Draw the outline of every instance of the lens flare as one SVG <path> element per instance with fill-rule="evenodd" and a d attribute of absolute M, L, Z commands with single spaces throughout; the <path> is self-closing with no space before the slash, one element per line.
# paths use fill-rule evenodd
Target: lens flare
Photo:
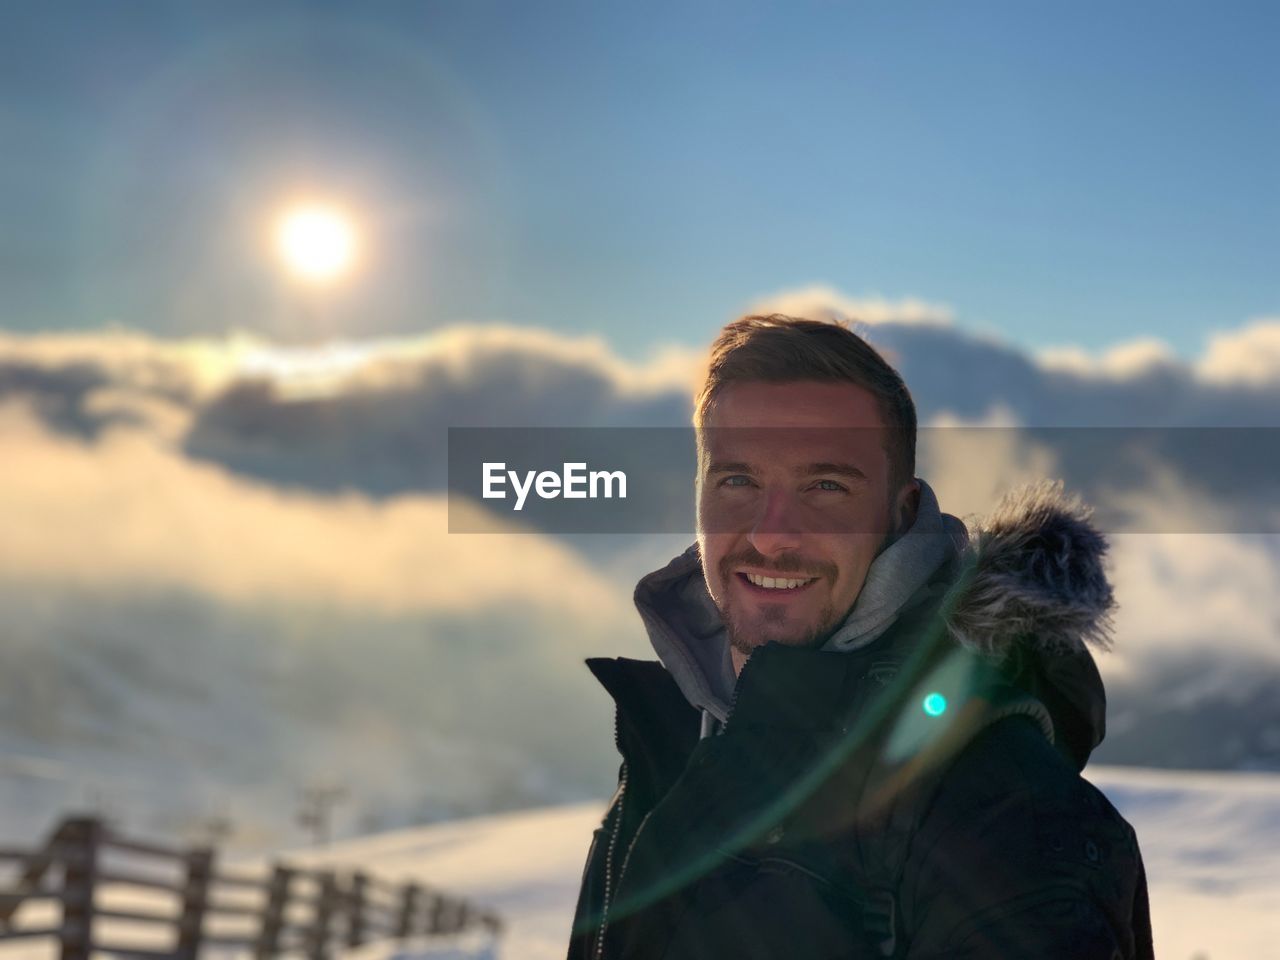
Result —
<path fill-rule="evenodd" d="M 922 707 L 925 713 L 931 716 L 936 717 L 941 715 L 947 710 L 947 699 L 943 694 L 936 692 L 931 692 L 922 700 Z"/>

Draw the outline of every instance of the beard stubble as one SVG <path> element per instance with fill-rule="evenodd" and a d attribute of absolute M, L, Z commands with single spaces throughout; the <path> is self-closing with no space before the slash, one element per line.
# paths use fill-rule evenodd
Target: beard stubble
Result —
<path fill-rule="evenodd" d="M 721 583 L 725 585 L 723 605 L 719 607 L 731 647 L 748 656 L 758 647 L 770 642 L 776 642 L 791 646 L 813 647 L 825 640 L 841 621 L 830 604 L 823 607 L 814 625 L 802 628 L 792 636 L 780 631 L 788 618 L 787 605 L 780 603 L 764 603 L 752 623 L 741 623 L 740 611 L 729 601 L 728 588 L 736 566 L 749 566 L 781 576 L 820 578 L 833 585 L 838 571 L 834 564 L 789 557 L 770 562 L 753 548 L 749 548 L 721 558 L 718 568 Z"/>

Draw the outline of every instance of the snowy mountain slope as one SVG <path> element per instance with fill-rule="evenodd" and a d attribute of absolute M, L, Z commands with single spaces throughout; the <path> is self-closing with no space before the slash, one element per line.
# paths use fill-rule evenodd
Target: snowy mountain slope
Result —
<path fill-rule="evenodd" d="M 1139 832 L 1150 883 L 1157 955 L 1165 960 L 1250 960 L 1271 955 L 1280 937 L 1280 775 L 1179 772 L 1099 767 L 1090 769 L 1087 776 L 1103 789 Z M 361 863 L 390 879 L 412 878 L 469 896 L 501 913 L 509 926 L 498 945 L 419 954 L 423 956 L 499 957 L 503 960 L 551 960 L 563 957 L 583 861 L 602 809 L 596 803 L 465 820 L 342 842 L 326 850 L 296 855 L 310 862 Z M 413 953 L 388 947 L 362 950 L 361 960 Z"/>

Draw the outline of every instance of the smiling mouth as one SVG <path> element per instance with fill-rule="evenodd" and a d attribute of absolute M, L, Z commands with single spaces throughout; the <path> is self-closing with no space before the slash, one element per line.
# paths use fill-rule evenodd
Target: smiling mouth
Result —
<path fill-rule="evenodd" d="M 786 595 L 798 593 L 817 581 L 818 578 L 802 578 L 772 577 L 749 573 L 738 572 L 736 576 L 754 592 L 768 593 L 775 595 Z"/>

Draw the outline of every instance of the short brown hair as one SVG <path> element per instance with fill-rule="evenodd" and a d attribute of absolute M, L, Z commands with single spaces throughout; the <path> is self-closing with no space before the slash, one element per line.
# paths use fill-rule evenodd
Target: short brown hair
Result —
<path fill-rule="evenodd" d="M 891 483 L 895 490 L 914 478 L 917 419 L 914 402 L 900 374 L 864 339 L 839 321 L 818 321 L 777 314 L 745 316 L 726 325 L 713 344 L 706 378 L 695 399 L 694 424 L 701 429 L 711 404 L 726 385 L 737 382 L 760 382 L 779 383 L 797 381 L 850 382 L 867 390 L 876 398 L 888 433 L 885 448 L 889 458 Z"/>

